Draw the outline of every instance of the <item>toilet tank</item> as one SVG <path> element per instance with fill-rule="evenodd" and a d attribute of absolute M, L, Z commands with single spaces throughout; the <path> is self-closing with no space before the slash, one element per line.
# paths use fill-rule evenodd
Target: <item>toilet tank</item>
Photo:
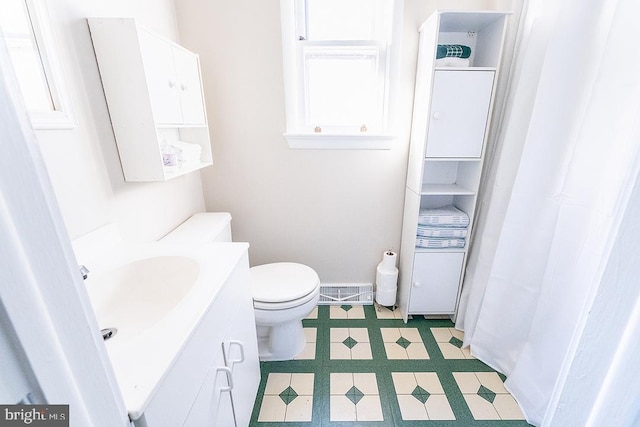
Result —
<path fill-rule="evenodd" d="M 206 213 L 199 213 L 195 214 L 177 227 L 160 240 L 161 242 L 181 244 L 198 243 L 225 242 L 232 242 L 231 227 L 231 214 L 224 212 Z"/>

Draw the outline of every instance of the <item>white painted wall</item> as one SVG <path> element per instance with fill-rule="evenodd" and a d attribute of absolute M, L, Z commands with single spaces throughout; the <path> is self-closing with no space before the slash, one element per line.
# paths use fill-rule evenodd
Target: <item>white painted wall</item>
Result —
<path fill-rule="evenodd" d="M 118 223 L 127 238 L 134 240 L 147 240 L 159 238 L 193 213 L 205 209 L 199 174 L 195 173 L 164 183 L 128 183 L 124 181 L 88 29 L 85 18 L 91 16 L 135 17 L 141 24 L 169 38 L 178 40 L 174 0 L 119 0 L 109 1 L 87 0 L 59 0 L 48 4 L 52 22 L 69 86 L 78 126 L 71 130 L 49 130 L 37 132 L 39 143 L 69 234 L 72 239 L 88 232 L 108 222 Z"/>
<path fill-rule="evenodd" d="M 180 0 L 176 5 L 182 45 L 200 54 L 209 116 L 215 166 L 203 172 L 203 185 L 207 211 L 229 211 L 233 217 L 234 240 L 251 242 L 250 257 L 252 265 L 281 260 L 304 262 L 317 270 L 322 282 L 374 282 L 376 266 L 387 248 L 399 249 L 416 61 L 418 26 L 436 9 L 509 9 L 512 3 L 520 5 L 521 1 L 479 0 L 405 0 L 401 73 L 397 96 L 399 124 L 395 146 L 389 151 L 332 151 L 290 150 L 282 135 L 285 130 L 285 121 L 279 0 L 260 1 Z"/>

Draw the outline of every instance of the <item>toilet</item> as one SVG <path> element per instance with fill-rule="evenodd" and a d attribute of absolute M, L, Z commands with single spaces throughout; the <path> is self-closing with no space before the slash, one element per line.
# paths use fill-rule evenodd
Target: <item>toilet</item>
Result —
<path fill-rule="evenodd" d="M 306 341 L 301 321 L 316 307 L 319 298 L 320 282 L 318 275 L 312 268 L 302 264 L 290 262 L 278 262 L 251 267 L 250 274 L 257 332 L 259 357 L 263 361 L 280 361 L 293 359 L 303 350 Z M 194 215 L 163 238 L 162 242 L 180 244 L 191 243 L 232 242 L 231 229 L 231 215 L 227 213 L 199 213 Z"/>

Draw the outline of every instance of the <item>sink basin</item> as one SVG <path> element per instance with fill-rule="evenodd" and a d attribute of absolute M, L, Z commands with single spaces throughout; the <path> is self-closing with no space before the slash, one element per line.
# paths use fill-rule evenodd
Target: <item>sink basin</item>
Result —
<path fill-rule="evenodd" d="M 193 259 L 182 256 L 156 256 L 130 261 L 111 270 L 92 275 L 86 280 L 87 288 L 100 328 L 116 328 L 119 332 L 119 338 L 132 337 L 150 328 L 163 318 L 183 300 L 198 278 L 200 271 L 199 264 Z"/>

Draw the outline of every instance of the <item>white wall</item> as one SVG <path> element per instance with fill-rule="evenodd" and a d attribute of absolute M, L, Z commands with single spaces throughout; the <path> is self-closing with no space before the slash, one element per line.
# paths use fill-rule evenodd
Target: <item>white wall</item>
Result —
<path fill-rule="evenodd" d="M 304 262 L 317 270 L 322 282 L 374 282 L 375 268 L 387 248 L 399 249 L 417 47 L 418 27 L 435 9 L 504 9 L 506 1 L 405 0 L 401 74 L 397 96 L 400 120 L 395 145 L 388 151 L 333 151 L 291 150 L 282 135 L 285 129 L 279 1 L 180 0 L 176 5 L 182 45 L 200 54 L 212 134 L 214 166 L 202 174 L 207 211 L 229 211 L 233 216 L 234 239 L 251 242 L 250 257 L 252 265 L 279 260 Z"/>
<path fill-rule="evenodd" d="M 143 25 L 171 39 L 177 39 L 177 27 L 173 0 L 59 0 L 48 4 L 53 26 L 69 86 L 78 126 L 71 130 L 49 130 L 37 132 L 39 143 L 70 237 L 75 238 L 108 222 L 118 223 L 126 237 L 135 240 L 148 240 L 160 237 L 195 212 L 205 210 L 199 174 L 195 173 L 164 183 L 128 183 L 124 181 L 88 29 L 85 17 L 97 16 L 135 17 Z"/>

